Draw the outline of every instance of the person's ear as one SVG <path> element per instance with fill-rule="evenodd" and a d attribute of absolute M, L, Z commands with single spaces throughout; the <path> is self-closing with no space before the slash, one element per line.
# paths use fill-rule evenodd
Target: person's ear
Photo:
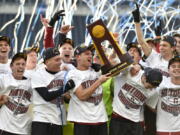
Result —
<path fill-rule="evenodd" d="M 10 63 L 10 68 L 12 68 L 13 64 L 14 63 Z"/>
<path fill-rule="evenodd" d="M 142 81 L 147 83 L 147 80 L 145 75 L 143 73 L 142 80 Z"/>
<path fill-rule="evenodd" d="M 44 63 L 45 65 L 48 64 L 48 60 L 47 59 Z"/>

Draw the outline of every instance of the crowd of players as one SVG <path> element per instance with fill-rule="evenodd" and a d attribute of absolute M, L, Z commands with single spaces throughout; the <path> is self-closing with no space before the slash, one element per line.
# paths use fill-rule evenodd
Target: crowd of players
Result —
<path fill-rule="evenodd" d="M 137 5 L 137 9 L 132 12 L 134 20 L 135 30 L 137 39 L 137 43 L 131 43 L 126 46 L 126 51 L 133 57 L 134 63 L 115 77 L 109 73 L 101 75 L 101 68 L 103 64 L 93 46 L 93 45 L 86 46 L 82 45 L 75 47 L 74 42 L 65 35 L 75 27 L 67 25 L 61 27 L 59 35 L 59 45 L 54 45 L 53 36 L 54 25 L 61 15 L 63 15 L 63 11 L 57 12 L 50 20 L 41 17 L 41 21 L 45 28 L 44 41 L 43 43 L 45 50 L 42 57 L 44 61 L 38 62 L 39 48 L 34 46 L 16 54 L 9 60 L 9 53 L 11 49 L 10 44 L 10 39 L 6 36 L 0 36 L 0 87 L 0 135 L 72 135 L 143 135 L 180 135 L 180 34 L 176 33 L 172 36 L 168 36 L 159 35 L 153 39 L 144 39 L 141 27 L 139 10 Z M 119 62 L 114 52 L 107 57 L 113 66 Z"/>

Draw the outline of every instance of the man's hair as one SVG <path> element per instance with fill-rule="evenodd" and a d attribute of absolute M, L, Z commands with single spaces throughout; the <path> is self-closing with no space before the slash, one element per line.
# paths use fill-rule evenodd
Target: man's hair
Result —
<path fill-rule="evenodd" d="M 74 49 L 74 41 L 73 40 L 69 38 L 67 38 L 63 39 L 59 44 L 59 48 L 60 47 L 62 46 L 66 43 L 70 44 Z"/>
<path fill-rule="evenodd" d="M 180 55 L 178 55 L 169 60 L 168 67 L 169 69 L 171 65 L 175 62 L 180 62 Z"/>
<path fill-rule="evenodd" d="M 138 43 L 132 42 L 130 43 L 128 43 L 126 47 L 126 51 L 128 51 L 132 48 L 136 48 L 136 49 L 138 52 L 140 57 L 142 57 L 142 54 L 141 49 L 138 45 Z"/>
<path fill-rule="evenodd" d="M 15 54 L 12 59 L 10 65 L 14 65 L 13 64 L 16 60 L 23 59 L 26 61 L 27 60 L 27 56 L 26 53 L 24 53 L 20 52 L 20 53 Z"/>
<path fill-rule="evenodd" d="M 6 36 L 0 36 L 0 41 L 6 41 L 10 47 L 10 38 Z"/>
<path fill-rule="evenodd" d="M 163 36 L 161 39 L 161 41 L 164 41 L 169 43 L 171 47 L 177 46 L 176 45 L 176 39 L 175 41 L 174 37 L 170 36 Z"/>
<path fill-rule="evenodd" d="M 173 37 L 179 37 L 180 39 L 180 34 L 179 33 L 175 33 L 174 35 L 173 33 Z"/>

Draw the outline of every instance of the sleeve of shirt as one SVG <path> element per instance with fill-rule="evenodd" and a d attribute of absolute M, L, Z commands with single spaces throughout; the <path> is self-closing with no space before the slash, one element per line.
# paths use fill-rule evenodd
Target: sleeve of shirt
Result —
<path fill-rule="evenodd" d="M 146 104 L 147 105 L 152 108 L 155 109 L 157 105 L 159 98 L 159 92 L 157 90 L 153 90 L 153 92 L 151 92 L 150 97 L 147 99 Z"/>
<path fill-rule="evenodd" d="M 53 31 L 54 31 L 53 27 L 47 27 L 45 28 L 44 41 L 43 43 L 44 45 L 45 50 L 47 48 L 54 47 L 55 46 L 53 41 L 52 34 L 53 36 Z"/>
<path fill-rule="evenodd" d="M 72 70 L 68 73 L 67 80 L 73 79 L 72 80 L 74 81 L 75 85 L 74 89 L 73 87 L 73 91 L 74 93 L 79 86 L 80 86 L 83 81 L 81 77 L 81 76 L 76 73 L 76 70 Z"/>
<path fill-rule="evenodd" d="M 4 75 L 1 74 L 0 79 L 0 94 L 4 94 L 4 88 L 5 90 L 4 86 L 4 82 L 3 84 L 4 80 Z"/>
<path fill-rule="evenodd" d="M 33 73 L 31 82 L 33 90 L 34 89 L 40 87 L 46 87 L 46 86 L 41 75 L 39 73 L 35 72 L 36 73 Z"/>

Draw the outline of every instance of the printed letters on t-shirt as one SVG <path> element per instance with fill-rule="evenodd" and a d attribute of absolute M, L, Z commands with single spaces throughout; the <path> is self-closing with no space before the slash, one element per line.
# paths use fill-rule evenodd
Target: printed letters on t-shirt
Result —
<path fill-rule="evenodd" d="M 27 90 L 21 89 L 12 89 L 9 94 L 10 100 L 5 104 L 10 110 L 16 114 L 19 114 L 26 113 L 28 109 L 29 105 L 31 101 L 30 102 L 32 94 L 32 93 Z"/>
<path fill-rule="evenodd" d="M 92 103 L 96 105 L 98 105 L 102 100 L 102 93 L 98 93 L 98 95 L 95 91 L 86 101 L 90 103 Z M 88 80 L 81 83 L 81 84 L 83 88 L 84 89 L 85 89 L 91 86 L 97 79 L 93 80 Z"/>
<path fill-rule="evenodd" d="M 137 88 L 131 84 L 127 82 L 122 86 L 122 87 L 120 91 L 119 92 L 118 97 L 119 95 L 119 100 L 125 105 L 127 109 L 133 108 L 134 109 L 139 109 L 144 103 L 147 98 L 142 91 L 141 91 Z"/>
<path fill-rule="evenodd" d="M 161 95 L 160 95 L 162 99 L 161 105 L 161 109 L 165 111 L 166 112 L 173 114 L 174 116 L 178 116 L 180 113 L 180 91 L 179 87 L 178 89 L 173 88 L 175 89 L 172 88 L 168 89 L 169 88 L 165 88 L 161 91 Z"/>

